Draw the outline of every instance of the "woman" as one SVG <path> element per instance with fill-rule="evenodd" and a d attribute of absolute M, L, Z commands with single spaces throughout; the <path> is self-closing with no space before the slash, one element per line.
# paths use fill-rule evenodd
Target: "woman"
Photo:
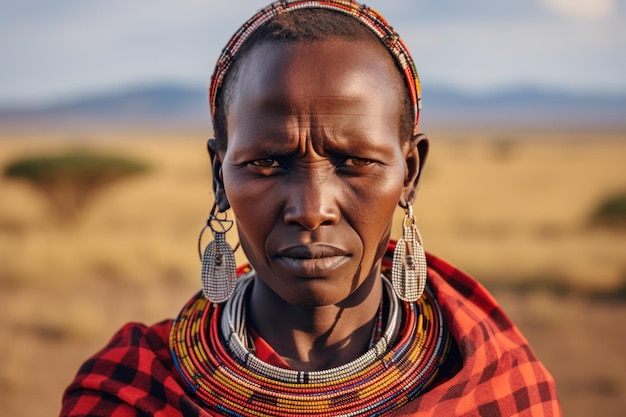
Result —
<path fill-rule="evenodd" d="M 61 416 L 110 416 L 407 415 L 424 416 L 485 415 L 560 415 L 553 380 L 532 352 L 524 338 L 480 285 L 443 261 L 424 253 L 411 208 L 428 150 L 428 139 L 418 131 L 420 88 L 413 62 L 400 38 L 379 14 L 350 0 L 276 2 L 256 14 L 234 35 L 217 63 L 209 93 L 216 138 L 208 142 L 213 169 L 216 204 L 207 225 L 215 236 L 202 255 L 203 292 L 192 298 L 176 319 L 149 326 L 127 324 L 102 351 L 86 362 L 65 394 Z M 233 252 L 223 237 L 232 224 L 225 214 L 229 208 L 235 216 L 240 243 L 251 265 L 235 272 Z M 393 214 L 398 204 L 405 212 L 403 235 L 397 245 L 389 240 Z"/>

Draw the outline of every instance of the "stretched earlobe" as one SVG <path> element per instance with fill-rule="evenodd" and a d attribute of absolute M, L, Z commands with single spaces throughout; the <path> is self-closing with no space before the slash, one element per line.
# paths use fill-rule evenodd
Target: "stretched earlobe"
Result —
<path fill-rule="evenodd" d="M 216 139 L 212 138 L 207 141 L 207 148 L 212 164 L 213 188 L 216 203 L 220 212 L 224 212 L 230 208 L 230 204 L 228 200 L 224 186 L 222 174 L 222 163 L 219 151 L 217 149 L 217 144 Z"/>
<path fill-rule="evenodd" d="M 414 200 L 420 183 L 422 171 L 423 170 L 428 153 L 429 147 L 429 139 L 425 134 L 421 133 L 412 137 L 406 144 L 408 148 L 406 152 L 406 173 L 404 187 L 405 204 L 411 204 Z"/>

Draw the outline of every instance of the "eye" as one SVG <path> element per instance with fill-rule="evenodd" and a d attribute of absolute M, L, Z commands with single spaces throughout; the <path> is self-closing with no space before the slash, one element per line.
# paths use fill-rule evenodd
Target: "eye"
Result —
<path fill-rule="evenodd" d="M 351 158 L 346 158 L 341 164 L 342 166 L 351 167 L 364 167 L 370 165 L 374 163 L 374 161 L 367 159 L 355 157 L 349 157 Z"/>
<path fill-rule="evenodd" d="M 249 171 L 255 174 L 260 176 L 267 177 L 275 175 L 280 173 L 284 171 L 285 166 L 280 159 L 270 158 L 265 158 L 249 161 L 247 164 Z"/>
<path fill-rule="evenodd" d="M 268 159 L 263 159 L 252 161 L 248 164 L 261 168 L 276 168 L 280 167 L 280 163 L 275 159 L 267 158 Z"/>

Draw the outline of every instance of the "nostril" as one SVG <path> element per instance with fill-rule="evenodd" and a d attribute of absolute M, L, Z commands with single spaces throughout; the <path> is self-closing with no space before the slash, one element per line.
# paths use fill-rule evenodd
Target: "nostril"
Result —
<path fill-rule="evenodd" d="M 337 216 L 329 214 L 320 213 L 316 214 L 306 213 L 302 213 L 298 214 L 294 213 L 292 214 L 285 214 L 284 219 L 285 223 L 290 224 L 296 224 L 302 227 L 307 230 L 311 231 L 316 229 L 321 226 L 328 226 L 333 225 L 337 223 Z"/>

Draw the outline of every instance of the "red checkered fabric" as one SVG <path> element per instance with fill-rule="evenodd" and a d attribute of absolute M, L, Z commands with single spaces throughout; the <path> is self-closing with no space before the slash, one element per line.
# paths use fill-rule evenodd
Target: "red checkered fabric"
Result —
<path fill-rule="evenodd" d="M 434 289 L 444 315 L 444 319 L 459 347 L 463 361 L 462 369 L 450 380 L 409 403 L 393 415 L 398 416 L 562 416 L 553 378 L 539 361 L 520 332 L 482 285 L 449 264 L 431 255 L 427 255 L 429 270 L 429 281 Z"/>
<path fill-rule="evenodd" d="M 525 339 L 483 287 L 466 275 L 438 258 L 428 255 L 429 282 L 440 304 L 446 323 L 458 345 L 463 363 L 455 375 L 394 412 L 394 416 L 561 416 L 553 379 L 533 353 Z M 152 416 L 219 416 L 220 414 L 202 409 L 199 401 L 178 374 L 171 357 L 168 341 L 172 321 L 168 320 L 150 327 L 135 323 L 127 324 L 118 332 L 104 349 L 85 362 L 64 395 L 61 416 L 105 416 L 109 417 Z"/>

